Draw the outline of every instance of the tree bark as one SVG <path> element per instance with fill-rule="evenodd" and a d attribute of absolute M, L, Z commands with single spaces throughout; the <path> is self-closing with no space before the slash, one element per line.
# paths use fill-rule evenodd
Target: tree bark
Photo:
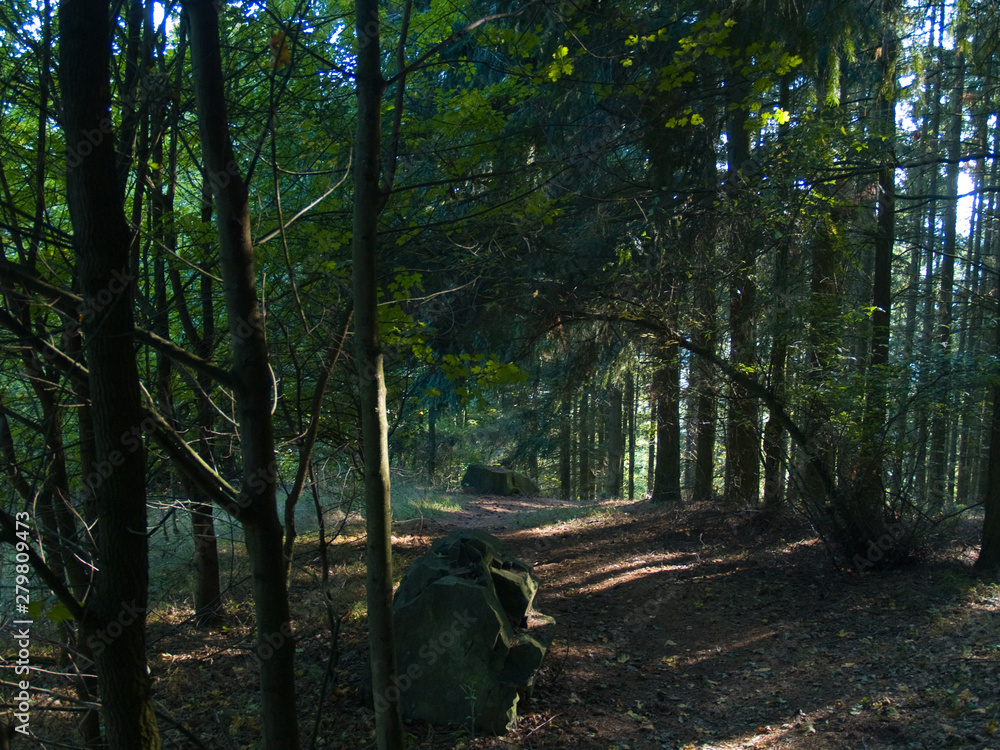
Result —
<path fill-rule="evenodd" d="M 755 506 L 759 498 L 760 450 L 759 410 L 755 399 L 739 384 L 731 382 L 726 435 L 726 501 L 737 506 Z M 731 258 L 734 265 L 731 284 L 729 313 L 731 361 L 739 367 L 746 369 L 756 367 L 756 344 L 754 333 L 756 310 L 756 290 L 754 244 L 749 236 L 750 230 L 745 221 L 735 221 L 730 241 Z M 727 125 L 729 173 L 728 180 L 735 204 L 733 209 L 739 214 L 741 202 L 751 200 L 751 195 L 745 186 L 744 164 L 750 164 L 750 141 L 746 127 L 747 117 L 746 105 L 741 95 L 748 89 L 743 81 L 732 81 L 733 99 Z"/>
<path fill-rule="evenodd" d="M 700 356 L 691 359 L 691 385 L 695 400 L 693 427 L 694 433 L 694 454 L 692 503 L 712 501 L 715 470 L 715 453 L 717 410 L 716 377 L 711 363 Z M 695 323 L 692 338 L 695 344 L 714 352 L 716 335 L 718 301 L 714 286 L 705 279 L 709 269 L 704 266 L 704 271 L 697 275 L 694 284 Z"/>
<path fill-rule="evenodd" d="M 258 304 L 247 190 L 236 163 L 229 133 L 221 55 L 217 5 L 211 0 L 185 0 L 184 7 L 190 31 L 192 65 L 205 172 L 215 199 L 225 302 L 231 339 L 236 404 L 243 464 L 243 483 L 237 502 L 252 572 L 257 635 L 256 655 L 260 673 L 263 744 L 266 750 L 298 749 L 298 730 L 295 698 L 294 647 L 284 571 L 282 531 L 278 516 L 276 498 L 277 469 L 271 413 L 272 379 L 262 315 Z"/>
<path fill-rule="evenodd" d="M 573 398 L 571 393 L 562 403 L 560 419 L 559 442 L 559 463 L 560 497 L 564 499 L 571 499 L 572 495 L 572 437 L 573 415 Z"/>
<path fill-rule="evenodd" d="M 617 498 L 621 496 L 623 483 L 624 437 L 623 426 L 623 396 L 622 389 L 616 385 L 611 385 L 608 390 L 609 400 L 607 434 L 606 439 L 608 464 L 606 474 L 605 492 L 609 498 Z"/>
<path fill-rule="evenodd" d="M 654 503 L 681 502 L 680 421 L 680 362 L 678 346 L 674 341 L 661 349 L 660 362 L 653 376 L 657 398 L 656 421 L 657 450 L 652 497 Z"/>
<path fill-rule="evenodd" d="M 63 95 L 63 124 L 67 147 L 67 198 L 74 234 L 73 240 L 80 290 L 84 301 L 83 332 L 88 359 L 90 400 L 92 408 L 95 463 L 84 468 L 98 519 L 99 572 L 94 590 L 87 602 L 84 629 L 93 648 L 108 746 L 114 750 L 153 750 L 161 747 L 154 711 L 145 655 L 145 614 L 148 592 L 148 553 L 146 532 L 145 454 L 141 440 L 142 417 L 138 373 L 133 344 L 133 290 L 129 260 L 130 235 L 115 169 L 115 154 L 110 105 L 110 4 L 103 0 L 64 0 L 60 7 L 60 82 Z"/>
<path fill-rule="evenodd" d="M 636 429 L 636 400 L 635 377 L 630 367 L 626 373 L 626 379 L 624 391 L 624 397 L 627 419 L 628 461 L 627 488 L 627 496 L 630 501 L 634 500 L 635 490 Z"/>
<path fill-rule="evenodd" d="M 581 500 L 588 500 L 592 498 L 592 485 L 593 487 L 590 446 L 592 430 L 590 412 L 590 395 L 589 388 L 585 385 L 580 399 L 578 432 L 579 438 L 579 475 L 578 482 L 579 496 Z"/>
<path fill-rule="evenodd" d="M 650 419 L 648 437 L 646 489 L 646 494 L 651 497 L 655 483 L 655 471 L 657 448 L 657 406 L 658 400 L 655 389 L 655 385 L 651 382 L 649 390 L 649 395 L 648 399 L 650 414 Z"/>
<path fill-rule="evenodd" d="M 991 393 L 993 406 L 992 413 L 989 454 L 984 503 L 985 511 L 982 534 L 981 548 L 974 567 L 980 571 L 991 571 L 1000 568 L 1000 386 L 992 386 Z"/>
<path fill-rule="evenodd" d="M 888 407 L 888 368 L 890 351 L 891 289 L 891 266 L 895 241 L 895 125 L 896 85 L 895 66 L 897 43 L 892 17 L 894 0 L 883 3 L 884 25 L 881 47 L 881 88 L 877 97 L 877 126 L 884 139 L 884 146 L 877 184 L 877 222 L 874 246 L 874 265 L 872 279 L 872 311 L 863 425 L 863 440 L 855 474 L 859 483 L 843 496 L 838 509 L 841 541 L 848 551 L 864 554 L 870 540 L 880 538 L 886 527 L 883 459 L 886 443 L 885 427 Z"/>
<path fill-rule="evenodd" d="M 946 200 L 942 220 L 943 229 L 940 292 L 938 303 L 937 336 L 940 355 L 943 360 L 938 369 L 941 379 L 936 386 L 941 394 L 931 422 L 930 433 L 931 439 L 928 459 L 928 500 L 932 508 L 939 509 L 952 497 L 948 492 L 949 480 L 952 470 L 948 447 L 950 434 L 953 427 L 950 385 L 950 363 L 956 257 L 957 253 L 957 219 L 958 185 L 962 141 L 964 82 L 963 24 L 959 20 L 956 36 L 955 84 L 952 91 L 951 114 L 948 136 L 948 164 L 945 185 Z"/>
<path fill-rule="evenodd" d="M 377 222 L 385 197 L 380 189 L 381 107 L 384 85 L 380 64 L 379 10 L 377 0 L 356 0 L 357 50 L 356 84 L 358 109 L 355 148 L 353 226 L 353 287 L 355 314 L 356 358 L 358 373 L 364 467 L 367 537 L 367 594 L 369 641 L 378 750 L 400 750 L 405 740 L 397 691 L 393 682 L 397 672 L 392 612 L 393 581 L 392 576 L 391 510 L 385 384 L 378 322 L 377 293 Z"/>

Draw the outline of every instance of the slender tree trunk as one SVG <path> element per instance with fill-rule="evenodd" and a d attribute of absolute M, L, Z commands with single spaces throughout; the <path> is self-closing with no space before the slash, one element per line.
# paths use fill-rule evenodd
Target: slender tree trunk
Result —
<path fill-rule="evenodd" d="M 983 499 L 981 488 L 981 468 L 983 464 L 983 447 L 989 426 L 983 406 L 989 403 L 988 388 L 981 387 L 968 395 L 964 411 L 971 423 L 971 429 L 963 432 L 963 441 L 968 436 L 968 448 L 962 453 L 963 459 L 959 472 L 958 499 L 966 505 L 975 504 Z M 994 192 L 984 196 L 986 203 L 984 209 L 981 198 L 979 218 L 977 222 L 977 240 L 973 263 L 973 285 L 970 295 L 973 312 L 969 327 L 973 342 L 971 356 L 983 356 L 988 350 L 989 346 L 983 335 L 986 313 L 983 305 L 975 302 L 986 289 L 987 279 L 984 262 L 997 236 L 995 230 L 997 200 Z M 987 184 L 995 185 L 1000 177 L 1000 160 L 993 159 Z M 993 144 L 995 149 L 1000 139 L 1000 132 L 996 132 Z M 987 137 L 984 133 L 983 144 L 987 143 Z"/>
<path fill-rule="evenodd" d="M 763 441 L 764 463 L 763 499 L 765 507 L 772 511 L 781 508 L 784 498 L 785 455 L 787 451 L 787 441 L 784 428 L 777 416 L 770 414 L 764 428 Z M 777 293 L 779 307 L 775 319 L 775 330 L 770 359 L 770 383 L 772 392 L 781 400 L 784 394 L 786 365 L 789 344 L 788 317 L 781 301 L 787 282 L 788 248 L 787 243 L 780 242 L 775 261 L 775 286 Z"/>
<path fill-rule="evenodd" d="M 992 404 L 992 412 L 989 454 L 987 464 L 986 490 L 984 500 L 985 511 L 980 552 L 975 565 L 976 570 L 991 571 L 1000 568 L 1000 386 L 993 386 L 991 390 Z"/>
<path fill-rule="evenodd" d="M 939 168 L 935 165 L 929 172 L 929 181 L 925 191 L 930 195 L 924 215 L 923 240 L 922 245 L 926 248 L 925 263 L 923 274 L 923 294 L 921 353 L 923 360 L 929 358 L 934 348 L 934 321 L 937 275 L 935 261 L 939 244 L 938 211 Z M 926 86 L 929 112 L 925 115 L 922 130 L 924 136 L 921 141 L 929 144 L 928 152 L 923 157 L 936 162 L 940 157 L 943 86 L 943 60 L 944 8 L 942 4 L 940 20 L 936 11 L 932 15 L 928 38 L 928 44 L 937 50 L 937 61 Z M 914 475 L 914 494 L 918 504 L 927 500 L 928 473 L 927 446 L 929 434 L 929 412 L 926 398 L 918 399 L 915 416 L 916 448 L 916 465 Z M 915 385 L 920 396 L 935 385 L 925 376 Z"/>
<path fill-rule="evenodd" d="M 938 369 L 941 379 L 936 386 L 940 393 L 939 402 L 931 421 L 928 478 L 928 500 L 932 507 L 938 509 L 951 499 L 947 491 L 952 468 L 949 458 L 949 437 L 953 428 L 950 377 L 951 334 L 954 314 L 953 308 L 956 258 L 957 254 L 957 208 L 963 121 L 964 75 L 963 33 L 961 21 L 955 38 L 961 43 L 956 46 L 955 78 L 951 105 L 952 109 L 948 135 L 948 161 L 945 190 L 947 196 L 944 209 L 940 291 L 937 327 L 937 337 L 942 361 Z"/>
<path fill-rule="evenodd" d="M 650 424 L 649 425 L 647 475 L 647 493 L 651 498 L 655 483 L 655 468 L 657 449 L 657 404 L 658 400 L 655 389 L 655 384 L 651 383 L 649 393 Z"/>
<path fill-rule="evenodd" d="M 726 500 L 737 506 L 754 506 L 759 500 L 760 444 L 759 410 L 756 400 L 743 386 L 733 382 L 730 387 L 731 392 L 727 417 L 726 446 Z M 756 343 L 754 334 L 756 310 L 756 294 L 754 244 L 749 236 L 751 229 L 742 221 L 737 221 L 730 240 L 731 257 L 734 265 L 730 290 L 730 307 L 729 312 L 731 361 L 740 368 L 753 368 L 756 364 Z M 749 200 L 749 193 L 745 189 L 743 167 L 751 159 L 745 104 L 739 95 L 746 88 L 738 82 L 734 86 L 735 107 L 730 114 L 727 126 L 729 153 L 729 182 L 736 202 Z"/>
<path fill-rule="evenodd" d="M 713 499 L 715 468 L 715 455 L 717 411 L 716 375 L 712 363 L 701 357 L 696 356 L 691 359 L 691 387 L 696 401 L 693 420 L 694 442 L 694 457 L 692 499 L 693 503 L 708 502 Z M 700 347 L 714 353 L 716 345 L 718 300 L 714 285 L 706 280 L 707 268 L 695 278 L 694 297 L 696 323 L 692 335 L 693 342 Z"/>
<path fill-rule="evenodd" d="M 842 540 L 851 552 L 864 553 L 871 539 L 880 538 L 884 532 L 885 516 L 883 460 L 886 442 L 885 426 L 888 407 L 887 389 L 890 339 L 892 262 L 895 239 L 895 130 L 896 80 L 895 69 L 897 42 L 892 18 L 895 0 L 888 0 L 883 4 L 884 24 L 882 44 L 882 87 L 877 98 L 877 126 L 885 144 L 877 184 L 877 222 L 874 247 L 874 264 L 872 282 L 872 309 L 864 419 L 864 439 L 856 475 L 860 482 L 844 499 L 839 518 L 844 536 Z"/>
<path fill-rule="evenodd" d="M 192 68 L 205 171 L 214 195 L 224 291 L 231 341 L 235 394 L 243 464 L 243 482 L 238 504 L 252 573 L 257 636 L 256 654 L 260 673 L 263 744 L 266 750 L 298 750 L 298 729 L 295 697 L 294 642 L 287 595 L 281 525 L 278 518 L 276 496 L 277 469 L 272 418 L 272 379 L 262 315 L 258 304 L 247 190 L 236 164 L 228 127 L 218 21 L 218 6 L 211 0 L 185 0 L 184 7 L 190 30 Z"/>
<path fill-rule="evenodd" d="M 976 569 L 983 572 L 1000 570 L 1000 385 L 994 384 L 990 389 L 989 395 L 992 406 L 989 427 L 989 446 L 983 473 L 982 492 L 985 511 L 982 533 L 981 549 L 975 565 Z M 994 331 L 994 339 L 993 348 L 996 356 L 1000 356 L 1000 333 Z M 1000 300 L 1000 278 L 994 286 L 995 299 Z M 1000 320 L 1000 308 L 996 314 Z"/>
<path fill-rule="evenodd" d="M 775 258 L 774 281 L 776 305 L 774 316 L 774 331 L 769 366 L 770 388 L 779 400 L 784 400 L 784 395 L 790 335 L 789 305 L 785 300 L 788 296 L 788 281 L 790 257 L 790 242 L 782 236 L 778 242 Z M 785 484 L 787 441 L 784 427 L 776 415 L 771 413 L 765 425 L 763 439 L 764 464 L 763 501 L 766 508 L 773 511 L 781 507 L 785 497 Z M 791 111 L 791 97 L 792 73 L 782 76 L 779 104 L 784 111 Z M 779 126 L 779 139 L 784 140 L 788 138 L 790 128 L 787 123 Z"/>
<path fill-rule="evenodd" d="M 561 407 L 559 441 L 559 464 L 560 496 L 563 500 L 572 498 L 572 455 L 573 451 L 572 440 L 573 414 L 573 399 L 571 394 L 567 399 L 564 399 Z"/>
<path fill-rule="evenodd" d="M 437 432 L 436 428 L 437 418 L 437 402 L 435 398 L 428 407 L 428 428 L 427 432 L 428 450 L 427 469 L 429 478 L 433 480 L 436 474 L 437 466 Z"/>
<path fill-rule="evenodd" d="M 635 492 L 636 424 L 636 395 L 634 372 L 629 368 L 626 373 L 626 379 L 624 393 L 624 398 L 627 417 L 628 461 L 627 489 L 629 501 L 634 500 Z"/>
<path fill-rule="evenodd" d="M 677 343 L 671 343 L 661 349 L 660 362 L 654 373 L 654 387 L 657 397 L 656 441 L 658 445 L 652 495 L 653 502 L 681 502 L 680 419 L 680 358 Z"/>
<path fill-rule="evenodd" d="M 591 442 L 590 392 L 589 387 L 585 385 L 580 399 L 578 432 L 579 436 L 579 471 L 578 486 L 581 500 L 592 500 L 592 474 L 590 446 Z"/>
<path fill-rule="evenodd" d="M 377 0 L 356 0 L 357 52 L 356 74 L 358 114 L 355 147 L 353 229 L 353 287 L 355 314 L 356 358 L 358 373 L 364 467 L 367 537 L 367 593 L 369 642 L 378 750 L 401 750 L 405 742 L 398 695 L 393 682 L 397 672 L 392 609 L 393 578 L 392 567 L 390 478 L 389 472 L 385 383 L 378 321 L 377 222 L 384 200 L 380 187 L 381 108 L 384 85 L 380 64 L 379 10 Z"/>
<path fill-rule="evenodd" d="M 196 574 L 195 605 L 196 620 L 200 626 L 207 627 L 218 623 L 221 606 L 221 595 L 218 544 L 214 524 L 214 509 L 199 486 L 182 472 L 182 479 L 190 505 Z M 194 342 L 196 353 L 207 362 L 213 356 L 216 346 L 214 282 L 211 273 L 201 273 L 199 282 L 202 329 L 199 334 L 192 324 L 189 333 Z M 209 377 L 198 372 L 197 420 L 199 435 L 196 452 L 207 465 L 214 466 L 213 433 L 216 417 L 215 410 L 208 395 L 212 386 Z M 209 185 L 206 180 L 203 184 L 202 207 L 202 222 L 210 224 L 212 216 L 212 199 Z M 184 304 L 179 275 L 173 275 L 175 297 Z"/>
<path fill-rule="evenodd" d="M 160 744 L 145 656 L 145 615 L 148 591 L 148 554 L 146 533 L 145 454 L 141 440 L 142 417 L 138 374 L 133 345 L 133 287 L 129 269 L 130 232 L 124 214 L 123 198 L 115 172 L 115 156 L 110 107 L 110 4 L 103 0 L 64 0 L 60 7 L 60 82 L 63 95 L 63 125 L 67 147 L 67 199 L 72 222 L 80 288 L 86 306 L 82 329 L 87 349 L 96 464 L 84 468 L 99 520 L 98 547 L 101 572 L 86 606 L 86 628 L 93 642 L 107 742 L 111 750 L 158 750 Z"/>
<path fill-rule="evenodd" d="M 608 390 L 609 402 L 608 406 L 606 439 L 608 464 L 606 474 L 605 492 L 609 498 L 617 498 L 621 496 L 623 481 L 623 467 L 625 440 L 623 432 L 623 396 L 622 389 L 616 385 L 611 385 Z"/>

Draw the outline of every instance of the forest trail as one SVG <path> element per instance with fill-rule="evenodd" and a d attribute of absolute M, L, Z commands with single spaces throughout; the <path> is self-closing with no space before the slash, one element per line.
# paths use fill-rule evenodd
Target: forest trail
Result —
<path fill-rule="evenodd" d="M 401 545 L 420 548 L 453 527 L 476 526 L 499 536 L 522 558 L 533 563 L 541 585 L 535 608 L 557 620 L 556 637 L 538 680 L 536 692 L 516 730 L 499 739 L 410 728 L 426 748 L 558 748 L 726 750 L 737 748 L 800 748 L 812 750 L 899 748 L 999 748 L 997 688 L 1000 677 L 1000 587 L 975 580 L 968 572 L 973 548 L 957 537 L 976 526 L 959 527 L 950 553 L 919 565 L 878 575 L 847 576 L 836 573 L 821 544 L 805 530 L 795 539 L 784 524 L 783 538 L 766 534 L 755 538 L 718 508 L 661 509 L 648 503 L 606 503 L 587 507 L 543 498 L 470 498 L 464 511 L 426 522 L 418 536 L 400 538 Z M 559 519 L 574 510 L 584 517 Z"/>
<path fill-rule="evenodd" d="M 783 518 L 778 530 L 761 532 L 753 517 L 718 506 L 664 507 L 645 502 L 566 503 L 543 498 L 453 496 L 452 511 L 394 525 L 396 578 L 439 537 L 458 526 L 482 528 L 502 539 L 514 554 L 533 565 L 540 585 L 534 608 L 555 619 L 555 638 L 539 674 L 533 700 L 519 707 L 519 725 L 503 737 L 483 737 L 462 727 L 447 729 L 412 722 L 410 749 L 433 750 L 748 750 L 752 748 L 794 748 L 802 750 L 998 750 L 1000 743 L 1000 585 L 971 576 L 980 520 L 966 517 L 937 542 L 941 551 L 910 567 L 864 575 L 836 573 L 822 544 L 794 518 Z M 367 625 L 364 613 L 364 527 L 352 525 L 329 551 L 336 610 L 344 615 L 338 641 L 339 662 L 329 683 L 324 682 L 331 644 L 314 539 L 303 540 L 292 596 L 298 640 L 299 708 L 304 727 L 318 720 L 319 747 L 355 750 L 372 747 L 373 716 L 358 691 L 367 665 Z M 225 627 L 202 633 L 186 626 L 187 608 L 159 614 L 151 625 L 155 690 L 166 711 L 199 728 L 209 747 L 252 748 L 259 741 L 259 726 L 245 709 L 254 699 L 257 681 L 247 649 L 253 634 L 248 584 L 243 596 L 233 589 Z M 185 750 L 199 748 L 165 724 L 163 746 Z"/>
<path fill-rule="evenodd" d="M 493 533 L 523 529 L 562 515 L 568 517 L 577 516 L 584 512 L 599 512 L 602 507 L 617 508 L 621 502 L 595 503 L 584 506 L 576 502 L 540 496 L 513 495 L 509 496 L 483 495 L 463 495 L 461 505 L 444 513 L 425 517 L 419 517 L 394 523 L 397 533 L 408 534 L 407 526 L 429 534 L 442 535 L 453 529 L 463 528 L 477 528 Z"/>

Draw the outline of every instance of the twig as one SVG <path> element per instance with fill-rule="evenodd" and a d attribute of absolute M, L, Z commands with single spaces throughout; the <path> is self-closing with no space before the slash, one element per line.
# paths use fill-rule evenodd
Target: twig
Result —
<path fill-rule="evenodd" d="M 534 728 L 525 735 L 525 739 L 526 738 L 546 725 L 551 722 L 556 718 L 562 715 L 560 712 L 559 714 L 555 714 Z"/>

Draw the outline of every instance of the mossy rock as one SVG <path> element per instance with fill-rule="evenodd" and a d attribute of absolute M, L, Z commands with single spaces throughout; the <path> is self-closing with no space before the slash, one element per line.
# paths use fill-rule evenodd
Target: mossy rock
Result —
<path fill-rule="evenodd" d="M 548 643 L 530 635 L 524 627 L 538 584 L 532 579 L 530 566 L 510 555 L 500 541 L 485 532 L 462 530 L 435 541 L 430 551 L 411 565 L 396 592 L 393 605 L 397 653 L 399 699 L 404 718 L 442 725 L 474 726 L 477 730 L 502 733 L 516 720 L 518 703 L 530 695 Z"/>
<path fill-rule="evenodd" d="M 480 494 L 505 496 L 514 495 L 539 495 L 539 487 L 533 480 L 526 476 L 505 467 L 476 464 L 468 466 L 461 483 L 463 490 Z"/>

